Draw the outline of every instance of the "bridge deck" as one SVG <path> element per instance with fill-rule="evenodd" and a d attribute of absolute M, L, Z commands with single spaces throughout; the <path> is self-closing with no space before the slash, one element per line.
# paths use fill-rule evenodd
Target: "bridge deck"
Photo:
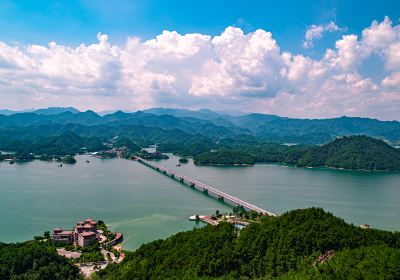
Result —
<path fill-rule="evenodd" d="M 225 202 L 230 202 L 234 206 L 241 206 L 247 210 L 253 210 L 259 213 L 269 216 L 276 216 L 275 214 L 240 199 L 230 195 L 215 188 L 211 186 L 198 181 L 194 179 L 184 175 L 172 170 L 156 164 L 152 162 L 146 160 L 139 157 L 136 157 L 137 160 L 143 164 L 148 166 L 159 171 L 163 172 L 167 175 L 171 176 L 189 184 L 194 187 L 202 188 L 203 190 L 218 196 L 218 198 L 223 198 Z"/>

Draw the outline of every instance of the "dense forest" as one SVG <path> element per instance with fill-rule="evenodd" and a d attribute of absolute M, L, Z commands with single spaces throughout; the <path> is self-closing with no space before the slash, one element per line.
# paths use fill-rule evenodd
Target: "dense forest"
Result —
<path fill-rule="evenodd" d="M 381 170 L 398 171 L 400 170 L 400 150 L 393 148 L 381 140 L 365 136 L 352 136 L 350 137 L 344 137 L 322 146 L 308 149 L 300 159 L 297 164 L 300 166 L 325 166 L 338 168 L 351 169 Z"/>
<path fill-rule="evenodd" d="M 0 279 L 14 279 L 12 280 L 27 279 L 50 280 L 55 279 L 66 280 L 81 279 L 78 268 L 70 263 L 66 258 L 57 255 L 56 249 L 50 241 L 28 241 L 28 242 L 13 244 L 8 244 L 0 243 Z"/>
<path fill-rule="evenodd" d="M 324 166 L 336 168 L 373 170 L 400 171 L 400 150 L 392 147 L 386 143 L 380 140 L 365 136 L 350 136 L 339 138 L 330 143 L 320 146 L 314 146 L 310 147 L 302 146 L 288 146 L 273 144 L 255 144 L 251 145 L 244 142 L 239 145 L 233 145 L 229 148 L 225 148 L 215 152 L 209 152 L 203 153 L 194 157 L 194 162 L 200 165 L 240 163 L 245 164 L 253 164 L 257 162 L 273 162 L 289 164 L 294 164 L 298 166 L 306 166 L 315 167 Z"/>
<path fill-rule="evenodd" d="M 128 254 L 126 260 L 120 265 L 114 265 L 99 273 L 97 277 L 101 279 L 260 279 L 270 279 L 274 278 L 289 279 L 338 279 L 334 277 L 342 275 L 344 279 L 398 279 L 400 275 L 400 234 L 371 229 L 363 229 L 346 223 L 321 209 L 313 208 L 291 211 L 276 218 L 266 218 L 262 222 L 250 224 L 239 233 L 231 224 L 223 223 L 215 227 L 210 226 L 176 234 L 165 240 L 158 240 L 144 245 L 134 252 Z M 326 251 L 333 251 L 337 254 L 324 263 L 314 266 L 316 259 Z M 355 275 L 363 277 L 349 278 L 345 275 Z"/>
<path fill-rule="evenodd" d="M 218 151 L 213 151 L 204 153 L 199 155 L 194 158 L 194 163 L 198 165 L 214 165 L 218 164 L 225 165 L 251 165 L 255 163 L 255 156 L 248 153 L 236 150 L 220 150 Z"/>

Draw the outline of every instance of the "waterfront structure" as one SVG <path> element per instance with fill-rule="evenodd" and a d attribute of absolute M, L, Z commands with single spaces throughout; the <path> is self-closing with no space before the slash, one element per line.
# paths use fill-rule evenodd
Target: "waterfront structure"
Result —
<path fill-rule="evenodd" d="M 76 226 L 74 226 L 73 230 L 63 230 L 60 228 L 54 228 L 52 239 L 54 242 L 74 245 L 77 246 L 84 247 L 88 246 L 97 240 L 101 242 L 107 239 L 102 235 L 102 231 L 97 229 L 97 222 L 89 218 L 84 221 L 78 222 Z M 123 241 L 123 237 L 122 233 L 116 233 L 116 238 L 108 243 L 116 244 Z"/>

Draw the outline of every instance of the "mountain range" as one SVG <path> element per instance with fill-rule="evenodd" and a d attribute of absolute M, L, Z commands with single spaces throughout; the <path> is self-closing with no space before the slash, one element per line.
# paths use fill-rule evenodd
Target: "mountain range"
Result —
<path fill-rule="evenodd" d="M 165 131 L 178 130 L 182 133 L 193 135 L 198 134 L 209 138 L 214 141 L 225 138 L 234 137 L 244 135 L 278 143 L 315 144 L 325 144 L 340 136 L 365 135 L 381 139 L 395 145 L 400 144 L 400 121 L 382 121 L 375 119 L 352 117 L 343 117 L 327 119 L 299 119 L 263 114 L 232 114 L 219 113 L 206 109 L 194 111 L 183 109 L 155 108 L 129 113 L 119 111 L 109 114 L 101 115 L 90 110 L 83 112 L 71 107 L 53 107 L 45 109 L 40 109 L 28 112 L 18 112 L 7 110 L 0 110 L 0 130 L 21 130 L 47 127 L 50 134 L 45 136 L 55 136 L 54 126 L 58 131 L 75 130 L 83 130 L 87 131 L 100 130 L 106 126 L 112 129 L 104 135 L 94 132 L 92 136 L 112 136 L 106 134 L 121 132 L 118 128 L 131 126 L 151 128 L 157 128 Z"/>

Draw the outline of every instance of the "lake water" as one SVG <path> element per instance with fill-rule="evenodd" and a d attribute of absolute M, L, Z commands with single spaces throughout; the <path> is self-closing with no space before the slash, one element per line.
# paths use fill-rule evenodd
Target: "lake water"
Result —
<path fill-rule="evenodd" d="M 97 159 L 86 155 L 76 156 L 77 164 L 59 168 L 57 163 L 37 161 L 21 164 L 0 163 L 0 240 L 4 242 L 24 241 L 58 226 L 69 229 L 78 221 L 88 217 L 104 220 L 113 230 L 123 232 L 125 239 L 123 248 L 134 249 L 146 242 L 169 236 L 180 231 L 192 229 L 196 224 L 187 220 L 190 215 L 214 213 L 217 209 L 223 212 L 231 212 L 231 207 L 177 182 L 135 161 L 119 159 Z M 293 209 L 315 206 L 322 207 L 351 223 L 358 224 L 367 223 L 376 228 L 400 231 L 400 173 L 342 171 L 326 169 L 312 169 L 289 167 L 271 164 L 262 164 L 249 167 L 199 167 L 190 162 L 177 168 L 178 158 L 173 156 L 168 160 L 161 161 L 160 164 L 214 186 L 226 192 L 277 214 Z"/>

